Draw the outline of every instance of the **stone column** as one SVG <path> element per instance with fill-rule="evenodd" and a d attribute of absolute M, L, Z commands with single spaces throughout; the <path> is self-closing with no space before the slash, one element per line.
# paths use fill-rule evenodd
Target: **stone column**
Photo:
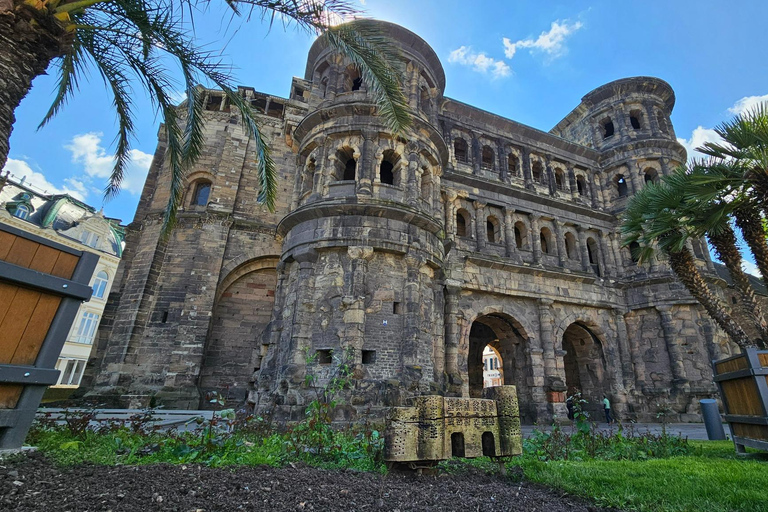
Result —
<path fill-rule="evenodd" d="M 511 181 L 508 174 L 508 167 L 506 151 L 505 147 L 502 141 L 497 141 L 497 150 L 496 148 L 498 166 L 499 170 L 499 176 L 502 183 L 508 183 Z"/>
<path fill-rule="evenodd" d="M 294 259 L 299 263 L 299 275 L 296 283 L 294 307 L 292 318 L 291 335 L 293 348 L 292 353 L 292 361 L 296 366 L 297 374 L 293 377 L 302 380 L 305 370 L 305 349 L 311 347 L 312 326 L 311 317 L 307 312 L 307 305 L 312 302 L 313 284 L 313 272 L 317 259 L 317 253 L 311 249 L 294 254 Z"/>
<path fill-rule="evenodd" d="M 438 168 L 434 168 L 431 177 L 431 201 L 432 209 L 430 213 L 434 216 L 439 218 L 441 212 L 440 207 L 441 174 L 438 172 Z"/>
<path fill-rule="evenodd" d="M 526 148 L 521 148 L 521 162 L 522 172 L 525 184 L 525 189 L 533 189 L 534 187 L 532 177 L 532 173 L 530 157 L 530 151 Z"/>
<path fill-rule="evenodd" d="M 403 319 L 403 346 L 401 350 L 402 361 L 405 367 L 418 365 L 419 359 L 419 336 L 421 292 L 420 285 L 420 269 L 425 260 L 423 256 L 414 252 L 409 252 L 405 257 L 405 261 L 407 269 L 407 274 L 404 292 L 405 311 L 405 315 Z"/>
<path fill-rule="evenodd" d="M 456 191 L 451 189 L 447 189 L 444 191 L 445 203 L 445 225 L 446 237 L 452 239 L 456 237 L 456 217 L 457 207 L 456 200 L 458 196 Z"/>
<path fill-rule="evenodd" d="M 545 171 L 547 178 L 548 186 L 550 195 L 555 195 L 557 189 L 556 182 L 553 169 L 551 163 L 551 156 L 547 154 L 545 162 L 546 162 Z"/>
<path fill-rule="evenodd" d="M 512 208 L 504 207 L 504 224 L 505 232 L 506 254 L 507 257 L 511 257 L 516 253 L 517 249 L 515 240 L 514 229 L 513 215 L 516 211 Z"/>
<path fill-rule="evenodd" d="M 328 153 L 325 165 L 324 164 L 322 175 L 319 180 L 319 192 L 322 197 L 327 197 L 329 190 L 329 185 L 331 181 L 334 181 L 334 174 L 336 169 L 337 161 L 336 153 L 331 148 Z"/>
<path fill-rule="evenodd" d="M 562 267 L 566 267 L 566 261 L 567 257 L 565 245 L 562 230 L 562 224 L 558 219 L 554 219 L 553 223 L 554 223 L 556 242 L 556 249 L 557 247 L 559 265 Z"/>
<path fill-rule="evenodd" d="M 670 174 L 671 170 L 669 164 L 670 160 L 667 158 L 660 158 L 659 161 L 662 172 L 662 175 L 666 176 Z"/>
<path fill-rule="evenodd" d="M 604 275 L 611 276 L 616 274 L 615 270 L 616 268 L 612 258 L 612 252 L 608 244 L 607 238 L 603 230 L 598 230 L 598 235 L 601 259 L 601 263 Z"/>
<path fill-rule="evenodd" d="M 662 328 L 670 360 L 670 364 L 673 378 L 673 386 L 678 387 L 688 386 L 688 382 L 685 372 L 682 350 L 676 339 L 677 331 L 672 313 L 672 307 L 668 305 L 655 306 L 660 315 L 661 319 Z"/>
<path fill-rule="evenodd" d="M 482 152 L 479 140 L 476 133 L 472 132 L 472 137 L 470 150 L 472 160 L 473 174 L 478 175 L 481 173 Z"/>
<path fill-rule="evenodd" d="M 645 385 L 645 365 L 639 351 L 630 349 L 630 344 L 628 338 L 627 328 L 624 316 L 625 312 L 622 308 L 613 308 L 612 311 L 617 332 L 617 341 L 621 364 L 621 373 L 625 389 L 634 388 L 636 383 L 641 390 Z"/>
<path fill-rule="evenodd" d="M 602 187 L 595 182 L 600 183 L 601 180 L 600 175 L 600 171 L 595 171 L 591 173 L 588 172 L 590 192 L 591 194 L 592 207 L 601 209 L 605 207 L 605 205 L 602 194 Z"/>
<path fill-rule="evenodd" d="M 610 248 L 610 252 L 611 256 L 617 276 L 622 276 L 625 270 L 625 266 L 622 254 L 621 253 L 620 242 L 617 238 L 620 240 L 620 236 L 612 231 L 608 233 L 608 244 Z"/>
<path fill-rule="evenodd" d="M 618 135 L 621 140 L 625 141 L 629 138 L 627 126 L 626 113 L 623 106 L 615 110 L 616 115 L 617 127 L 616 125 L 617 132 L 614 136 Z"/>
<path fill-rule="evenodd" d="M 567 168 L 567 177 L 568 189 L 569 193 L 573 196 L 573 195 L 578 193 L 577 189 L 576 178 L 575 172 L 573 164 L 568 163 Z"/>
<path fill-rule="evenodd" d="M 372 188 L 373 176 L 377 174 L 378 169 L 373 165 L 374 159 L 375 140 L 377 139 L 377 134 L 374 132 L 367 131 L 362 133 L 363 141 L 360 158 L 358 158 L 356 172 L 357 176 L 356 193 L 363 195 L 372 195 Z"/>
<path fill-rule="evenodd" d="M 448 381 L 447 386 L 448 394 L 454 396 L 461 396 L 463 380 L 459 372 L 458 365 L 458 348 L 460 340 L 459 298 L 459 294 L 461 290 L 461 283 L 454 280 L 446 280 L 445 289 L 445 370 Z"/>
<path fill-rule="evenodd" d="M 374 252 L 373 247 L 363 246 L 349 246 L 347 252 L 352 268 L 352 272 L 349 295 L 342 298 L 340 309 L 343 311 L 343 320 L 344 326 L 340 333 L 342 338 L 340 342 L 342 349 L 350 349 L 353 353 L 353 362 L 358 368 L 362 363 L 362 350 L 364 342 L 366 313 L 365 308 L 366 277 L 368 270 L 368 262 L 373 258 Z"/>
<path fill-rule="evenodd" d="M 408 159 L 407 172 L 406 202 L 411 206 L 416 207 L 419 199 L 419 192 L 418 188 L 420 175 L 420 171 L 418 163 L 418 156 L 416 152 L 411 152 Z"/>
<path fill-rule="evenodd" d="M 659 124 L 652 105 L 648 100 L 644 100 L 642 103 L 646 111 L 646 113 L 649 123 L 651 133 L 655 138 L 662 135 Z"/>
<path fill-rule="evenodd" d="M 585 272 L 591 272 L 591 265 L 589 259 L 589 255 L 587 245 L 587 231 L 588 227 L 582 226 L 580 225 L 576 227 L 579 237 L 579 241 L 581 256 L 582 270 Z"/>
<path fill-rule="evenodd" d="M 482 252 L 485 248 L 487 240 L 486 225 L 486 209 L 485 211 L 486 204 L 476 201 L 474 202 L 475 214 L 476 223 L 475 221 L 476 235 L 476 248 L 478 252 Z"/>
<path fill-rule="evenodd" d="M 541 217 L 539 214 L 530 214 L 531 224 L 531 238 L 533 254 L 533 258 L 534 264 L 540 264 L 541 262 L 542 250 L 541 245 L 539 221 Z"/>
<path fill-rule="evenodd" d="M 550 413 L 560 415 L 565 414 L 565 398 L 564 393 L 566 387 L 558 371 L 556 357 L 553 331 L 551 306 L 554 301 L 547 299 L 539 299 L 538 303 L 540 330 L 540 334 L 545 380 L 545 388 L 548 407 Z"/>

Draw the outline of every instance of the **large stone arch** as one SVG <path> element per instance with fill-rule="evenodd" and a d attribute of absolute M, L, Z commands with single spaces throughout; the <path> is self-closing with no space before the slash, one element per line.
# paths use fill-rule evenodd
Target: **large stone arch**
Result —
<path fill-rule="evenodd" d="M 535 343 L 530 336 L 531 328 L 517 319 L 526 317 L 519 314 L 515 315 L 511 314 L 509 308 L 487 307 L 465 317 L 459 349 L 459 368 L 464 380 L 464 394 L 471 397 L 478 397 L 482 394 L 483 380 L 483 368 L 482 353 L 487 344 L 501 356 L 504 385 L 516 385 L 523 420 L 529 422 L 536 420 L 536 410 L 533 398 L 533 363 L 530 357 L 530 350 Z"/>
<path fill-rule="evenodd" d="M 274 303 L 277 278 L 277 257 L 268 256 L 247 261 L 227 273 L 218 286 L 200 374 L 200 386 L 203 396 L 210 391 L 218 391 L 234 404 L 245 400 L 254 370 L 261 355 L 261 336 L 271 319 Z"/>

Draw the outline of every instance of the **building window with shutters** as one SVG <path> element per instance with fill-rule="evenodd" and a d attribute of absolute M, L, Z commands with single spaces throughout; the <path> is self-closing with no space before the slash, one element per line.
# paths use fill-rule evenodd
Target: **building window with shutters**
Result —
<path fill-rule="evenodd" d="M 97 314 L 85 311 L 82 315 L 76 331 L 72 341 L 76 343 L 88 344 L 92 344 L 93 340 L 99 321 L 99 315 Z"/>

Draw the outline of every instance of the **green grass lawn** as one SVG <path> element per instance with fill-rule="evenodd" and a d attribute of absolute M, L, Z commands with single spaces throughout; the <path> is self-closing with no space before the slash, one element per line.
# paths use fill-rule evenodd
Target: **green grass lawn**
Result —
<path fill-rule="evenodd" d="M 645 511 L 768 511 L 768 454 L 757 453 L 737 457 L 732 442 L 691 441 L 696 450 L 693 455 L 638 461 L 611 461 L 599 460 L 542 462 L 528 456 L 520 457 L 510 464 L 522 467 L 527 480 L 562 489 L 572 494 L 585 497 L 603 506 Z"/>

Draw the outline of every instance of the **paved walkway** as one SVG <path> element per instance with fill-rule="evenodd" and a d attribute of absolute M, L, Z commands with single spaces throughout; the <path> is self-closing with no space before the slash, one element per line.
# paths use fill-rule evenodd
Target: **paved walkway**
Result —
<path fill-rule="evenodd" d="M 675 423 L 673 424 L 667 424 L 666 429 L 670 435 L 678 435 L 686 437 L 690 440 L 706 440 L 708 439 L 704 423 Z M 635 433 L 639 433 L 650 432 L 657 435 L 662 433 L 662 426 L 657 423 L 634 423 L 623 425 L 625 432 L 633 429 Z M 528 437 L 534 429 L 545 430 L 550 430 L 552 426 L 544 426 L 522 425 L 522 432 L 525 437 Z M 609 425 L 605 423 L 598 423 L 598 430 L 605 432 L 616 431 L 619 425 Z M 730 431 L 728 425 L 723 424 L 726 435 L 730 437 Z M 566 425 L 562 427 L 567 431 L 571 429 L 571 425 Z"/>

